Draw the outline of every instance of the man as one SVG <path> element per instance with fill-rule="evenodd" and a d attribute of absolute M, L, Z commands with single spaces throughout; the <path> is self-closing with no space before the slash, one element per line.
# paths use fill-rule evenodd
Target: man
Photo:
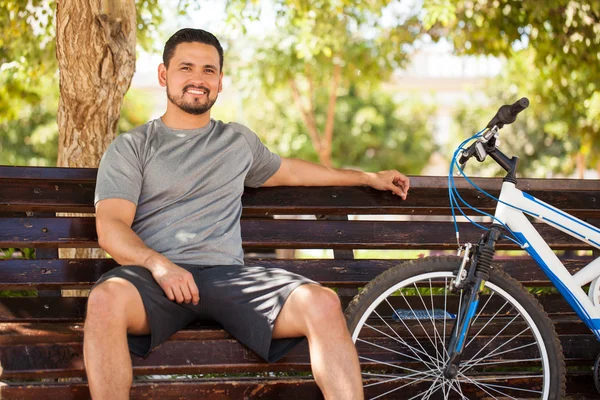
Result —
<path fill-rule="evenodd" d="M 242 125 L 211 120 L 210 110 L 222 88 L 223 51 L 217 38 L 204 30 L 184 29 L 174 34 L 166 43 L 158 75 L 161 86 L 166 87 L 168 105 L 163 116 L 118 137 L 103 156 L 98 173 L 95 201 L 99 244 L 121 265 L 102 276 L 90 293 L 84 332 L 84 355 L 90 390 L 94 399 L 127 399 L 132 380 L 131 352 L 144 356 L 178 330 L 199 319 L 215 320 L 240 341 L 268 361 L 276 361 L 304 338 L 308 339 L 314 378 L 327 399 L 362 399 L 362 383 L 357 354 L 348 331 L 337 294 L 308 279 L 283 270 L 244 266 L 240 232 L 241 196 L 245 186 L 368 185 L 380 190 L 389 190 L 405 199 L 409 186 L 408 178 L 396 171 L 369 173 L 328 168 L 301 160 L 281 158 L 269 151 L 252 131 Z"/>

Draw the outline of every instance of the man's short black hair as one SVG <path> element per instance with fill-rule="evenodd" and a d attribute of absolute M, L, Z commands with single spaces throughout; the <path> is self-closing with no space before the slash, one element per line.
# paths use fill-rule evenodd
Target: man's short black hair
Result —
<path fill-rule="evenodd" d="M 223 49 L 218 39 L 211 33 L 201 29 L 185 28 L 178 31 L 168 39 L 165 45 L 163 53 L 163 62 L 167 69 L 178 44 L 183 43 L 191 43 L 196 42 L 211 45 L 218 51 L 219 57 L 220 70 L 222 71 L 223 67 Z"/>

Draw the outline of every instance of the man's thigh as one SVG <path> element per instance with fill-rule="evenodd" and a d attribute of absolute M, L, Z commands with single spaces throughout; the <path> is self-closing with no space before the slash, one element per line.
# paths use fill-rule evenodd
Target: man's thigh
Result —
<path fill-rule="evenodd" d="M 202 314 L 210 317 L 220 324 L 231 334 L 244 344 L 267 360 L 271 360 L 284 353 L 286 348 L 291 346 L 273 339 L 273 331 L 274 325 L 289 296 L 297 287 L 307 284 L 319 284 L 309 279 L 282 269 L 244 266 L 219 266 L 201 269 L 193 273 L 199 288 Z M 294 330 L 285 333 L 292 337 L 297 338 L 304 336 L 299 332 Z"/>
<path fill-rule="evenodd" d="M 145 356 L 154 348 L 164 342 L 173 334 L 198 319 L 200 305 L 181 303 L 169 300 L 163 290 L 154 279 L 150 271 L 140 266 L 121 266 L 108 272 L 102 276 L 92 290 L 92 294 L 104 284 L 110 284 L 112 280 L 120 279 L 114 282 L 129 289 L 122 281 L 126 282 L 133 286 L 139 297 L 135 298 L 143 304 L 137 303 L 132 309 L 132 313 L 136 313 L 138 317 L 144 319 L 144 323 L 136 326 L 134 330 L 128 333 L 129 350 L 140 356 Z"/>

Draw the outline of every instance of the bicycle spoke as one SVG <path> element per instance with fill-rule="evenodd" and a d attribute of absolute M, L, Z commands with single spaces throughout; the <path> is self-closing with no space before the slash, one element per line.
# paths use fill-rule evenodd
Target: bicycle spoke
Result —
<path fill-rule="evenodd" d="M 499 350 L 517 338 L 524 332 L 530 328 L 527 328 L 518 334 L 507 341 L 503 343 L 499 346 L 493 351 L 489 353 L 485 356 L 481 358 L 479 358 L 477 362 L 472 363 L 475 358 L 481 351 L 481 350 L 474 356 L 471 359 L 464 363 L 465 365 L 469 365 L 469 367 L 463 370 L 460 370 L 464 372 L 473 367 L 477 365 L 483 360 L 496 356 L 518 350 L 533 345 L 537 345 L 536 341 L 528 344 L 520 346 L 516 348 L 507 350 L 498 353 Z M 486 347 L 495 338 L 494 336 L 482 349 Z"/>
<path fill-rule="evenodd" d="M 397 312 L 394 308 L 390 303 L 387 298 L 385 300 L 388 305 L 392 310 L 392 311 L 399 319 L 409 333 L 416 342 L 421 349 L 423 354 L 427 356 L 431 362 L 435 363 L 436 359 L 435 361 L 426 351 L 423 347 L 419 341 L 408 327 L 402 318 L 401 319 Z M 378 315 L 380 319 L 382 319 L 387 326 L 400 338 L 400 337 L 397 332 L 394 331 L 381 316 L 380 317 L 376 310 L 373 311 Z M 404 299 L 406 303 L 406 298 L 404 298 Z"/>
<path fill-rule="evenodd" d="M 466 349 L 472 341 L 481 333 L 502 310 L 508 303 L 508 301 L 505 301 L 505 302 L 495 314 L 490 318 L 488 320 L 484 325 L 468 342 L 465 346 Z M 480 310 L 483 311 L 483 310 L 484 309 Z M 487 301 L 486 304 L 487 306 Z"/>
<path fill-rule="evenodd" d="M 492 292 L 490 296 L 488 298 L 485 304 L 483 305 L 478 313 L 473 320 L 472 324 L 474 324 L 478 319 L 481 314 L 491 300 L 495 293 L 496 292 Z"/>
<path fill-rule="evenodd" d="M 494 399 L 498 400 L 497 397 L 496 397 L 488 391 L 481 385 L 477 382 L 474 381 L 468 377 L 464 376 L 469 382 L 480 389 L 486 393 Z M 497 392 L 499 391 L 492 389 L 493 390 Z M 512 398 L 515 400 L 518 400 L 516 399 Z"/>
<path fill-rule="evenodd" d="M 388 324 L 386 320 L 379 315 L 376 310 L 372 311 L 379 317 L 390 330 L 394 333 L 398 340 L 396 341 L 406 346 L 410 350 L 418 357 L 418 352 L 429 358 L 429 361 L 435 364 L 434 360 L 431 359 L 431 357 L 420 344 L 420 343 L 412 333 L 403 321 L 401 321 L 405 327 L 411 334 L 417 343 L 418 343 L 422 350 L 417 349 L 417 348 L 410 345 Z M 369 326 L 370 328 L 391 338 L 395 340 L 394 338 L 378 329 L 365 323 L 365 326 Z M 420 360 L 425 363 L 425 360 Z"/>
<path fill-rule="evenodd" d="M 449 359 L 449 354 L 447 348 L 445 347 L 446 339 L 446 323 L 447 319 L 446 317 L 446 313 L 444 313 L 443 337 L 442 344 L 443 342 L 445 353 L 444 364 L 446 364 Z M 447 298 L 448 290 L 446 289 L 444 292 L 444 310 L 447 310 Z M 448 287 L 448 280 L 449 279 L 445 278 L 445 283 L 444 287 L 446 288 Z"/>
<path fill-rule="evenodd" d="M 502 385 L 485 383 L 477 382 L 467 377 L 472 383 L 480 387 L 485 387 L 490 389 L 503 395 L 515 400 L 517 399 L 497 389 L 498 388 L 524 392 L 531 393 L 541 394 L 542 391 L 527 389 L 516 387 L 511 387 Z"/>
<path fill-rule="evenodd" d="M 438 387 L 440 387 L 440 389 L 443 385 L 443 380 L 441 380 L 439 384 L 436 385 L 439 379 L 440 381 L 440 376 L 438 376 L 431 386 L 429 388 L 423 395 L 424 400 L 425 399 L 429 399 L 434 392 L 437 391 Z"/>
<path fill-rule="evenodd" d="M 497 337 L 507 328 L 509 327 L 520 314 L 519 314 L 513 318 L 509 323 L 502 327 L 502 329 L 484 345 L 471 359 L 466 362 L 470 362 L 482 352 L 493 340 Z M 500 346 L 495 350 L 497 350 L 501 347 L 507 344 L 508 342 L 505 342 Z M 515 338 L 513 337 L 509 342 L 511 341 Z"/>
<path fill-rule="evenodd" d="M 373 363 L 389 366 L 403 370 L 404 370 L 418 374 L 423 374 L 421 375 L 430 376 L 435 374 L 431 373 L 432 370 L 428 371 L 419 371 L 405 367 L 395 364 L 389 363 L 384 361 L 376 360 L 367 357 L 361 356 L 359 356 L 359 359 L 362 359 L 366 361 L 375 362 Z"/>
<path fill-rule="evenodd" d="M 398 337 L 396 338 L 388 334 L 373 326 L 369 325 L 365 323 L 365 327 L 366 326 L 375 331 L 387 337 L 396 342 L 397 342 L 411 350 L 415 355 L 419 355 L 416 353 L 420 353 L 424 355 L 429 357 L 429 354 L 414 347 L 410 345 L 403 339 L 398 335 L 395 335 Z M 427 363 L 424 359 L 412 357 L 412 359 L 421 361 Z M 357 338 L 357 340 L 361 340 L 367 342 L 363 339 Z"/>
<path fill-rule="evenodd" d="M 417 321 L 423 332 L 424 332 L 432 346 L 436 347 L 435 346 L 429 335 L 422 324 L 419 318 L 414 319 Z M 400 293 L 402 297 L 413 314 L 416 316 L 416 314 L 406 298 L 402 292 L 400 292 Z M 422 302 L 422 298 L 419 294 L 418 289 L 414 283 L 413 284 L 413 285 L 417 291 L 417 293 L 421 299 Z M 401 317 L 394 311 L 399 318 Z M 431 360 L 434 361 L 439 361 L 439 357 L 437 360 Z M 439 367 L 439 362 L 438 365 Z"/>
<path fill-rule="evenodd" d="M 411 382 L 393 389 L 389 391 L 372 398 L 370 399 L 373 400 L 374 400 L 401 389 L 414 383 L 415 382 Z M 434 382 L 435 383 L 439 379 L 439 375 Z"/>
<path fill-rule="evenodd" d="M 403 376 L 397 376 L 391 379 L 380 381 L 370 384 L 364 385 L 365 389 L 367 387 L 372 387 L 377 385 L 391 382 L 403 379 L 413 380 L 419 380 L 421 379 L 413 378 L 413 376 L 420 375 L 420 372 L 415 374 Z M 384 376 L 386 375 L 381 375 L 377 374 L 380 376 Z"/>
<path fill-rule="evenodd" d="M 482 366 L 489 366 L 498 364 L 498 365 L 502 364 L 521 363 L 533 361 L 541 361 L 541 358 L 530 358 L 532 359 L 526 358 L 528 359 L 518 359 L 500 360 L 493 362 L 482 363 L 470 364 L 464 364 L 467 366 L 477 365 Z M 509 351 L 506 352 L 509 352 L 517 349 L 513 349 Z M 479 360 L 482 360 L 486 358 L 483 358 Z M 529 346 L 531 345 L 526 345 Z"/>
<path fill-rule="evenodd" d="M 435 386 L 436 382 L 438 381 L 440 377 L 438 376 L 437 375 L 436 379 L 425 393 L 426 393 L 433 389 L 432 388 L 436 389 Z M 412 400 L 425 395 L 421 393 L 419 393 L 414 396 L 408 399 L 408 400 Z M 438 386 L 443 385 L 443 381 L 442 379 L 442 383 L 438 384 Z"/>
<path fill-rule="evenodd" d="M 450 391 L 453 390 L 463 399 L 468 399 L 462 392 L 462 390 L 458 382 L 454 380 L 450 382 L 449 387 L 448 396 L 450 395 Z M 454 383 L 456 382 L 458 389 L 458 390 L 454 388 Z"/>
<path fill-rule="evenodd" d="M 528 375 L 506 376 L 496 376 L 496 375 L 492 377 L 482 378 L 469 378 L 470 381 L 474 381 L 478 382 L 494 380 L 500 380 L 507 379 L 505 380 L 514 379 L 535 378 L 543 378 L 543 375 Z"/>
<path fill-rule="evenodd" d="M 443 363 L 445 358 L 443 352 L 441 354 L 438 348 L 438 344 L 439 333 L 435 324 L 435 309 L 433 301 L 433 296 L 432 294 L 433 290 L 431 282 L 431 279 L 428 279 L 429 284 L 431 303 L 431 314 L 429 314 L 429 318 L 433 328 L 434 342 L 434 347 L 436 352 L 437 360 L 441 362 L 438 365 L 439 368 Z M 424 300 L 415 284 L 413 283 L 418 294 L 424 309 L 427 309 L 427 307 Z M 444 309 L 444 314 L 446 311 Z M 443 348 L 443 342 L 442 345 Z"/>
<path fill-rule="evenodd" d="M 391 352 L 414 360 L 423 362 L 423 363 L 431 369 L 432 365 L 427 365 L 427 362 L 424 360 L 410 356 L 404 353 L 394 350 L 388 348 L 384 346 L 362 339 L 358 338 L 357 341 L 360 341 L 366 344 Z M 434 368 L 437 368 L 437 366 L 433 365 Z"/>

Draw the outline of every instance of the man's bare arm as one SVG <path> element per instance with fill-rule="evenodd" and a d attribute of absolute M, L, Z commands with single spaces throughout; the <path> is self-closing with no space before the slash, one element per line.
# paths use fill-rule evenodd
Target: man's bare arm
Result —
<path fill-rule="evenodd" d="M 125 199 L 105 199 L 96 204 L 96 227 L 100 246 L 106 251 L 121 265 L 135 265 L 147 268 L 170 300 L 174 300 L 180 303 L 184 302 L 197 304 L 199 300 L 198 290 L 191 273 L 173 263 L 164 256 L 148 247 L 131 228 L 136 210 L 136 205 Z"/>
<path fill-rule="evenodd" d="M 282 158 L 282 162 L 278 171 L 262 185 L 265 186 L 369 186 L 379 190 L 388 190 L 405 199 L 410 185 L 409 178 L 395 170 L 383 171 L 375 173 L 332 168 L 299 159 Z"/>

